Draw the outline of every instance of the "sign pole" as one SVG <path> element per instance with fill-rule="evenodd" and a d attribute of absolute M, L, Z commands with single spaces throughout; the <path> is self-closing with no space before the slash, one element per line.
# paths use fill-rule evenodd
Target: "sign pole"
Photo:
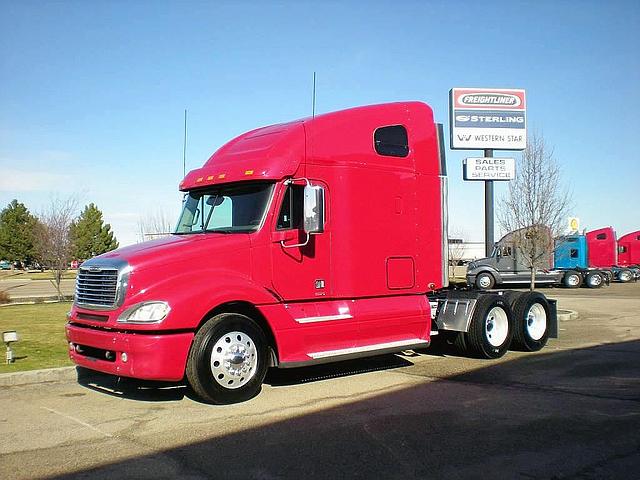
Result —
<path fill-rule="evenodd" d="M 485 206 L 485 250 L 486 258 L 490 256 L 493 250 L 494 244 L 494 189 L 493 180 L 485 180 L 485 190 L 484 194 Z M 493 158 L 493 149 L 484 149 L 484 158 Z"/>

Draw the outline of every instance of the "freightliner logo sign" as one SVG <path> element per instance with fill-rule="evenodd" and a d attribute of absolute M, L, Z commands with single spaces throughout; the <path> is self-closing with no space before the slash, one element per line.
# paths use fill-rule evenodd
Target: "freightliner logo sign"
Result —
<path fill-rule="evenodd" d="M 455 88 L 450 91 L 450 111 L 451 149 L 474 149 L 522 150 L 526 147 L 526 103 L 524 90 L 510 89 L 466 88 Z"/>

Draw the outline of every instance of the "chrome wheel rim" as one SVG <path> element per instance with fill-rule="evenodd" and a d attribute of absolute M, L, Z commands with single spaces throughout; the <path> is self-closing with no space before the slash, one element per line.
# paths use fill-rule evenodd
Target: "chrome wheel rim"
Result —
<path fill-rule="evenodd" d="M 243 332 L 234 331 L 225 334 L 219 338 L 213 347 L 210 360 L 211 371 L 216 382 L 221 386 L 228 389 L 236 389 L 245 385 L 255 376 L 258 358 L 255 344 L 249 335 Z"/>
<path fill-rule="evenodd" d="M 491 285 L 491 280 L 489 276 L 485 275 L 484 275 L 479 278 L 478 282 L 481 288 L 489 288 Z"/>
<path fill-rule="evenodd" d="M 507 314 L 505 310 L 501 307 L 497 306 L 491 309 L 488 313 L 485 320 L 485 336 L 490 345 L 494 347 L 499 347 L 503 345 L 508 335 L 509 329 L 509 324 Z"/>
<path fill-rule="evenodd" d="M 573 286 L 577 286 L 579 283 L 579 276 L 575 274 L 568 276 L 567 281 L 568 285 Z"/>
<path fill-rule="evenodd" d="M 627 282 L 631 280 L 631 272 L 627 271 L 624 271 L 620 273 L 619 277 L 620 281 L 625 282 Z"/>
<path fill-rule="evenodd" d="M 533 340 L 539 340 L 543 337 L 547 327 L 547 315 L 543 305 L 539 303 L 534 303 L 528 310 L 525 321 L 525 326 L 528 336 Z"/>
<path fill-rule="evenodd" d="M 602 282 L 602 278 L 601 276 L 596 274 L 596 275 L 591 276 L 590 281 L 590 285 L 595 286 L 599 286 Z"/>

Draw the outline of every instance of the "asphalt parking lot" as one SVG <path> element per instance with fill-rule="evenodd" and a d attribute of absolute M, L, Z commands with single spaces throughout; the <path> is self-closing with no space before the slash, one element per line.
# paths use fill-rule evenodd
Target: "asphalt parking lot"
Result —
<path fill-rule="evenodd" d="M 559 299 L 559 308 L 579 311 L 579 318 L 560 323 L 560 339 L 551 340 L 546 348 L 535 354 L 511 352 L 497 361 L 466 359 L 444 350 L 394 355 L 334 365 L 271 373 L 260 395 L 247 403 L 229 406 L 209 406 L 192 399 L 185 386 L 140 386 L 105 376 L 84 377 L 78 382 L 47 383 L 4 388 L 0 393 L 0 478 L 31 478 L 235 478 L 239 479 L 318 478 L 466 478 L 578 479 L 629 478 L 636 476 L 640 460 L 640 283 L 613 286 L 600 290 L 543 289 L 545 295 Z"/>

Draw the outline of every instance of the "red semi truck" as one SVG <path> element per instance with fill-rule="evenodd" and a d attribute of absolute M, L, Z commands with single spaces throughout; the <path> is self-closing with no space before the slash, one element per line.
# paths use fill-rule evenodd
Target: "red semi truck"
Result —
<path fill-rule="evenodd" d="M 628 235 L 617 241 L 615 230 L 611 227 L 605 227 L 585 233 L 588 247 L 588 261 L 589 267 L 604 269 L 610 272 L 610 276 L 614 279 L 624 283 L 637 279 L 640 275 L 637 268 L 634 268 L 634 264 L 629 262 L 633 253 L 633 237 Z M 624 244 L 619 243 L 625 237 Z"/>
<path fill-rule="evenodd" d="M 234 403 L 257 395 L 268 367 L 286 368 L 427 347 L 435 334 L 447 337 L 476 356 L 496 359 L 510 348 L 536 351 L 557 334 L 556 304 L 539 293 L 508 294 L 449 290 L 447 279 L 447 185 L 442 128 L 434 122 L 431 108 L 417 101 L 356 108 L 250 131 L 227 143 L 179 184 L 186 197 L 175 235 L 119 249 L 86 261 L 79 269 L 74 302 L 66 329 L 71 359 L 79 366 L 120 376 L 154 380 L 187 381 L 198 396 L 210 403 Z"/>
<path fill-rule="evenodd" d="M 640 230 L 624 235 L 618 239 L 618 262 L 621 267 L 635 267 L 640 268 Z"/>

